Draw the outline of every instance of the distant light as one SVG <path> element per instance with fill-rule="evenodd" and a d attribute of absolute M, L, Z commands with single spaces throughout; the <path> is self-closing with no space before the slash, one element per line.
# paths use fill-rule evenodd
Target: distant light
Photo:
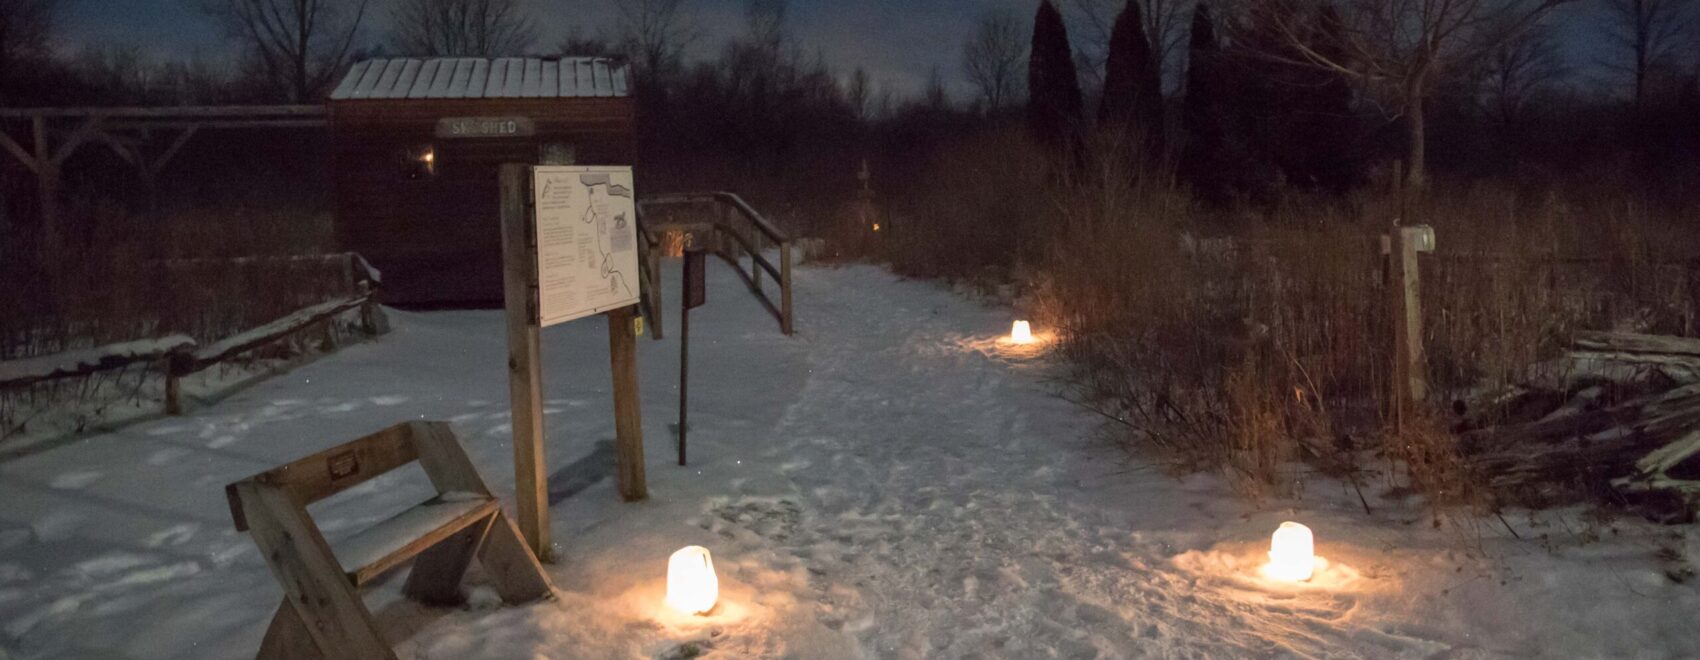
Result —
<path fill-rule="evenodd" d="M 1023 320 L 1018 320 L 1014 322 L 1010 338 L 1013 343 L 1022 344 L 1028 344 L 1034 341 L 1029 321 Z"/>
<path fill-rule="evenodd" d="M 1270 562 L 1265 568 L 1265 575 L 1274 579 L 1288 581 L 1307 581 L 1313 576 L 1315 562 L 1313 533 L 1306 525 L 1289 521 L 1282 523 L 1272 536 L 1271 548 L 1269 552 Z"/>
<path fill-rule="evenodd" d="M 881 224 L 877 223 L 872 223 L 872 231 L 877 233 L 881 231 Z"/>
<path fill-rule="evenodd" d="M 421 156 L 421 160 L 425 163 L 430 164 L 434 163 L 434 151 L 427 151 Z"/>
<path fill-rule="evenodd" d="M 669 562 L 665 600 L 668 606 L 684 614 L 705 614 L 714 608 L 718 598 L 718 581 L 709 551 L 701 546 L 689 546 L 672 553 Z"/>

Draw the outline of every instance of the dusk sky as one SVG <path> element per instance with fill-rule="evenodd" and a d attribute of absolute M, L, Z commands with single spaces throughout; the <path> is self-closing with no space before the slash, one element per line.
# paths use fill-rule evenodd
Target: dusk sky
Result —
<path fill-rule="evenodd" d="M 1030 0 L 793 0 L 788 18 L 794 39 L 809 52 L 819 51 L 841 73 L 863 65 L 875 81 L 885 81 L 901 91 L 919 90 L 935 66 L 953 86 L 960 84 L 959 48 L 977 16 L 990 8 L 1009 7 L 1027 15 L 1035 4 Z M 63 23 L 67 49 L 73 51 L 94 43 L 139 46 L 159 57 L 184 58 L 198 55 L 215 60 L 228 56 L 230 47 L 217 27 L 195 10 L 192 0 L 68 0 Z M 589 35 L 613 27 L 615 0 L 525 0 L 532 5 L 542 32 L 538 47 L 551 48 L 576 27 Z M 694 48 L 700 54 L 717 47 L 741 29 L 743 0 L 696 0 L 690 3 L 703 35 Z M 363 42 L 379 44 L 387 34 L 388 6 L 381 0 L 375 0 Z"/>
<path fill-rule="evenodd" d="M 959 99 L 969 94 L 960 66 L 961 46 L 976 19 L 988 10 L 1006 8 L 1028 17 L 1037 0 L 792 0 L 788 23 L 795 42 L 810 53 L 821 52 L 833 69 L 843 75 L 858 66 L 866 67 L 874 81 L 902 93 L 917 93 L 936 67 Z M 68 0 L 62 26 L 67 51 L 97 43 L 140 47 L 157 57 L 178 59 L 198 56 L 216 61 L 229 57 L 232 47 L 215 25 L 194 9 L 194 0 Z M 589 36 L 613 28 L 616 0 L 523 0 L 531 5 L 542 33 L 536 48 L 549 51 L 574 28 Z M 689 4 L 702 34 L 692 53 L 706 56 L 742 29 L 743 0 L 693 0 Z M 1558 17 L 1573 69 L 1583 74 L 1577 83 L 1599 78 L 1600 34 L 1575 10 Z M 378 46 L 388 37 L 388 1 L 373 0 L 361 43 Z M 1074 26 L 1078 43 L 1080 27 Z"/>

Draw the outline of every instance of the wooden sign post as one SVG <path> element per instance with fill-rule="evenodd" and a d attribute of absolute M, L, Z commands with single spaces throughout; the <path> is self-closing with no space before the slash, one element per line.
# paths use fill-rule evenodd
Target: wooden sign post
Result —
<path fill-rule="evenodd" d="M 508 163 L 501 168 L 501 217 L 504 263 L 504 292 L 507 333 L 512 435 L 516 474 L 515 484 L 518 522 L 522 537 L 541 561 L 552 563 L 553 557 L 547 510 L 547 479 L 544 455 L 540 359 L 540 327 L 537 314 L 536 274 L 534 270 L 531 207 L 527 183 L 530 167 Z"/>
<path fill-rule="evenodd" d="M 700 248 L 692 248 L 685 251 L 684 257 L 681 316 L 680 389 L 678 436 L 678 463 L 681 467 L 686 465 L 688 367 L 689 311 L 704 304 L 706 296 L 706 252 Z"/>
<path fill-rule="evenodd" d="M 524 539 L 541 560 L 552 561 L 541 391 L 540 329 L 597 314 L 607 315 L 616 421 L 617 492 L 628 501 L 646 499 L 633 306 L 641 299 L 637 262 L 635 197 L 629 168 L 553 166 L 543 167 L 509 164 L 501 169 L 501 214 L 509 372 L 518 524 Z"/>

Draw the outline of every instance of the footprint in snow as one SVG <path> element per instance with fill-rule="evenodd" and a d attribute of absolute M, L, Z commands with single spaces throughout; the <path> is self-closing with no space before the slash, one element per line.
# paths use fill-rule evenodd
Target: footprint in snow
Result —
<path fill-rule="evenodd" d="M 82 470 L 64 473 L 54 478 L 50 483 L 51 488 L 65 490 L 81 490 L 96 482 L 105 474 L 100 471 Z"/>

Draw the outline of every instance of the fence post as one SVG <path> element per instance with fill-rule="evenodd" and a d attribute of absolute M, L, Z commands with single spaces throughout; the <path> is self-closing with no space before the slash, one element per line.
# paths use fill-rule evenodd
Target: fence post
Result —
<path fill-rule="evenodd" d="M 782 333 L 790 337 L 794 332 L 793 302 L 792 289 L 792 240 L 781 241 L 780 252 L 782 327 Z"/>
<path fill-rule="evenodd" d="M 177 416 L 182 414 L 181 397 L 181 390 L 177 354 L 171 353 L 165 356 L 164 363 L 165 384 L 163 405 L 165 414 L 171 416 Z"/>
<path fill-rule="evenodd" d="M 663 313 L 664 309 L 660 245 L 651 245 L 647 251 L 647 259 L 649 263 L 651 288 L 649 293 L 651 304 L 651 325 L 650 332 L 653 339 L 658 341 L 664 338 L 663 333 Z"/>
<path fill-rule="evenodd" d="M 1426 362 L 1423 354 L 1419 264 L 1417 254 L 1434 250 L 1434 237 L 1432 229 L 1426 226 L 1396 227 L 1389 237 L 1387 258 L 1390 272 L 1389 290 L 1394 342 L 1392 374 L 1392 398 L 1395 425 L 1401 428 L 1406 417 L 1426 395 Z"/>

